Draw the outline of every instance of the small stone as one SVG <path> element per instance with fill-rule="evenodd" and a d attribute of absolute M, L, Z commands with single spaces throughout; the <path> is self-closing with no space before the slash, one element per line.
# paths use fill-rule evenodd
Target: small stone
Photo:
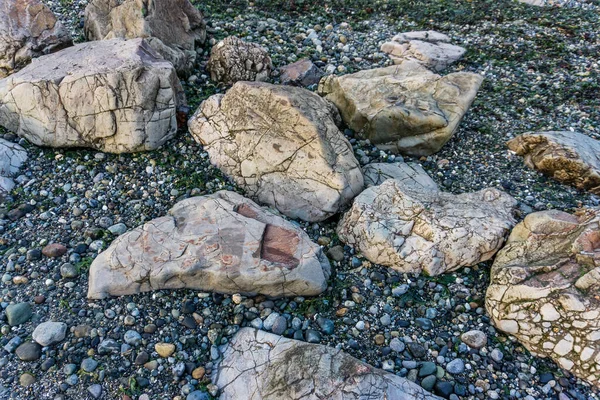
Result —
<path fill-rule="evenodd" d="M 33 384 L 36 380 L 34 376 L 29 373 L 24 373 L 20 376 L 19 381 L 20 385 L 24 387 L 27 387 Z"/>
<path fill-rule="evenodd" d="M 190 393 L 186 396 L 186 400 L 208 400 L 211 398 L 207 392 L 199 391 L 201 390 L 197 390 Z"/>
<path fill-rule="evenodd" d="M 33 340 L 34 340 L 42 346 L 46 347 L 61 342 L 65 338 L 67 329 L 67 325 L 62 322 L 55 322 L 49 321 L 40 324 L 36 327 L 32 335 Z"/>
<path fill-rule="evenodd" d="M 464 361 L 461 359 L 455 359 L 453 360 L 447 364 L 446 369 L 447 372 L 454 375 L 463 373 L 465 368 Z"/>
<path fill-rule="evenodd" d="M 10 304 L 6 309 L 6 315 L 8 322 L 9 326 L 17 326 L 22 324 L 28 321 L 31 317 L 33 313 L 29 304 L 27 303 Z"/>
<path fill-rule="evenodd" d="M 90 386 L 87 389 L 93 398 L 97 399 L 101 397 L 102 393 L 102 386 L 99 384 L 94 384 Z"/>
<path fill-rule="evenodd" d="M 311 329 L 308 329 L 305 334 L 306 338 L 306 341 L 309 343 L 320 343 L 321 339 L 321 336 L 319 332 L 315 330 Z"/>
<path fill-rule="evenodd" d="M 160 342 L 155 345 L 155 350 L 161 357 L 165 358 L 169 357 L 174 353 L 176 348 L 174 344 L 170 343 L 166 343 Z"/>
<path fill-rule="evenodd" d="M 53 243 L 46 246 L 42 249 L 42 254 L 47 257 L 51 258 L 55 258 L 60 257 L 66 253 L 67 252 L 67 248 L 63 245 L 59 243 Z"/>
<path fill-rule="evenodd" d="M 435 375 L 428 375 L 430 376 L 426 376 L 421 382 L 421 386 L 427 391 L 432 391 L 437 379 Z"/>
<path fill-rule="evenodd" d="M 461 335 L 461 340 L 470 347 L 475 349 L 479 349 L 483 347 L 487 344 L 487 337 L 485 333 L 481 331 L 477 330 L 471 330 Z"/>
<path fill-rule="evenodd" d="M 413 342 L 407 344 L 407 347 L 409 351 L 416 359 L 420 359 L 426 356 L 426 351 L 424 347 L 417 343 Z"/>
<path fill-rule="evenodd" d="M 435 374 L 437 370 L 435 363 L 431 362 L 424 362 L 421 366 L 418 376 L 420 377 L 424 377 L 426 376 Z"/>
<path fill-rule="evenodd" d="M 79 274 L 78 268 L 73 265 L 70 263 L 66 263 L 62 265 L 61 264 L 60 271 L 62 277 L 67 279 L 72 278 L 76 278 Z"/>
<path fill-rule="evenodd" d="M 18 358 L 23 361 L 34 361 L 40 358 L 42 353 L 41 350 L 42 349 L 40 345 L 36 343 L 32 342 L 25 342 L 18 347 L 15 352 Z"/>
<path fill-rule="evenodd" d="M 121 235 L 126 232 L 128 228 L 127 227 L 124 223 L 119 223 L 109 227 L 108 230 L 111 234 L 116 235 Z"/>
<path fill-rule="evenodd" d="M 97 367 L 99 363 L 95 360 L 91 358 L 87 358 L 82 361 L 81 365 L 81 369 L 89 373 L 93 372 Z"/>
<path fill-rule="evenodd" d="M 331 259 L 339 262 L 343 260 L 344 258 L 344 252 L 343 247 L 338 245 L 339 246 L 335 246 L 332 248 L 327 252 L 327 256 Z"/>
<path fill-rule="evenodd" d="M 203 367 L 197 367 L 192 371 L 192 375 L 193 379 L 200 380 L 203 378 L 206 372 L 205 368 Z"/>
<path fill-rule="evenodd" d="M 124 335 L 124 342 L 132 346 L 137 346 L 141 343 L 142 339 L 142 336 L 136 331 L 132 330 L 128 330 Z"/>
<path fill-rule="evenodd" d="M 500 362 L 503 358 L 504 356 L 502 352 L 498 349 L 493 349 L 490 355 L 492 359 L 496 362 Z"/>
<path fill-rule="evenodd" d="M 397 338 L 393 338 L 390 342 L 390 344 L 389 345 L 392 350 L 398 353 L 402 353 L 405 349 L 405 345 L 401 340 Z"/>
<path fill-rule="evenodd" d="M 376 343 L 378 345 L 383 345 L 385 342 L 385 337 L 381 334 L 379 334 L 374 337 L 375 344 Z"/>

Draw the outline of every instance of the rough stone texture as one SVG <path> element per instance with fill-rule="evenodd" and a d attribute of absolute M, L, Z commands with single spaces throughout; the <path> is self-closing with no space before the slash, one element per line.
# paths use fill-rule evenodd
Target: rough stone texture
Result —
<path fill-rule="evenodd" d="M 106 152 L 120 153 L 156 149 L 173 136 L 177 131 L 176 111 L 178 106 L 184 102 L 183 92 L 175 71 L 170 63 L 158 58 L 142 39 L 126 41 L 118 40 L 92 42 L 74 46 L 57 53 L 35 59 L 28 67 L 0 81 L 0 124 L 37 145 L 56 147 L 89 147 Z"/>
<path fill-rule="evenodd" d="M 84 31 L 88 40 L 99 40 L 119 38 L 124 39 L 145 38 L 150 46 L 165 59 L 171 62 L 179 72 L 189 73 L 196 61 L 196 45 L 202 44 L 205 40 L 206 34 L 206 25 L 200 12 L 187 0 L 93 0 L 86 6 Z"/>
<path fill-rule="evenodd" d="M 250 328 L 242 328 L 231 340 L 229 344 L 225 346 L 222 360 L 212 376 L 213 383 L 220 388 L 220 400 L 276 400 L 280 399 L 297 400 L 316 400 L 321 399 L 336 400 L 367 399 L 432 400 L 439 399 L 409 380 L 373 367 L 351 356 L 336 348 L 294 340 Z"/>
<path fill-rule="evenodd" d="M 336 126 L 339 116 L 333 105 L 311 92 L 301 88 L 254 82 L 238 82 L 224 95 L 214 95 L 204 102 L 189 122 L 189 130 L 210 155 L 211 162 L 228 175 L 252 197 L 262 203 L 271 205 L 287 216 L 310 221 L 321 221 L 336 213 L 363 189 L 363 176 L 350 144 Z"/>
<path fill-rule="evenodd" d="M 56 51 L 71 45 L 72 40 L 68 32 L 57 19 L 50 9 L 39 0 L 0 0 L 0 78 L 3 78 L 29 63 L 33 58 Z"/>
<path fill-rule="evenodd" d="M 550 131 L 546 132 L 527 133 L 516 137 L 508 142 L 508 147 L 519 155 L 524 157 L 525 164 L 531 168 L 537 169 L 559 181 L 572 185 L 580 189 L 588 190 L 596 194 L 600 194 L 600 142 L 584 134 L 566 131 Z"/>
<path fill-rule="evenodd" d="M 436 71 L 440 71 L 444 69 L 449 65 L 459 60 L 467 50 L 462 47 L 450 44 L 450 38 L 444 34 L 433 31 L 417 31 L 404 33 L 397 35 L 389 42 L 384 43 L 381 47 L 381 51 L 388 54 L 395 64 L 400 64 L 406 60 L 413 60 L 418 62 L 423 65 Z"/>
<path fill-rule="evenodd" d="M 270 57 L 266 50 L 258 44 L 246 42 L 233 35 L 222 40 L 213 46 L 207 66 L 213 81 L 222 83 L 229 85 L 239 81 L 264 81 L 269 78 L 272 68 L 272 62 Z"/>
<path fill-rule="evenodd" d="M 512 197 L 498 190 L 490 188 L 476 192 L 457 195 L 437 191 L 425 191 L 410 185 L 403 185 L 401 181 L 390 179 L 380 185 L 368 188 L 355 199 L 351 210 L 344 215 L 338 226 L 337 232 L 342 241 L 357 248 L 369 260 L 404 272 L 425 273 L 432 276 L 488 260 L 500 249 L 506 235 L 515 222 L 512 212 L 517 203 Z"/>
<path fill-rule="evenodd" d="M 22 165 L 27 159 L 27 152 L 19 145 L 0 138 L 0 197 L 11 191 L 14 187 L 14 183 L 11 178 L 12 176 L 16 174 Z"/>
<path fill-rule="evenodd" d="M 333 75 L 323 78 L 319 85 L 319 93 L 331 101 L 338 107 L 345 122 L 352 129 L 360 133 L 378 147 L 385 150 L 416 156 L 426 156 L 437 152 L 452 136 L 475 97 L 483 78 L 477 74 L 465 72 L 454 73 L 444 76 L 436 75 L 414 61 L 406 61 L 399 65 L 362 71 L 352 74 L 338 77 Z"/>
<path fill-rule="evenodd" d="M 32 337 L 36 342 L 45 347 L 61 342 L 66 336 L 67 325 L 62 322 L 56 322 L 48 321 L 38 325 L 33 332 Z"/>
<path fill-rule="evenodd" d="M 326 288 L 330 270 L 329 262 L 318 245 L 314 244 L 302 230 L 291 223 L 261 208 L 251 201 L 233 192 L 222 191 L 211 195 L 186 199 L 176 204 L 166 216 L 155 219 L 117 238 L 110 247 L 96 258 L 90 268 L 88 297 L 96 299 L 112 295 L 117 296 L 154 290 L 187 288 L 225 293 L 258 293 L 270 296 L 305 296 L 318 295 Z"/>
<path fill-rule="evenodd" d="M 497 255 L 491 270 L 491 282 L 486 295 L 486 306 L 495 325 L 500 329 L 514 336 L 533 354 L 553 358 L 562 368 L 597 385 L 600 377 L 600 301 L 597 296 L 600 285 L 600 209 L 580 209 L 573 215 L 557 210 L 542 211 L 530 214 L 514 228 L 505 246 Z"/>
<path fill-rule="evenodd" d="M 307 87 L 318 83 L 324 74 L 322 70 L 317 67 L 310 59 L 303 59 L 280 68 L 280 82 L 283 84 Z"/>
<path fill-rule="evenodd" d="M 415 190 L 428 191 L 439 191 L 438 187 L 435 182 L 419 164 L 415 163 L 409 163 L 400 162 L 396 163 L 371 163 L 362 168 L 366 187 L 377 186 L 389 179 L 394 179 L 400 182 L 403 187 L 410 187 Z"/>

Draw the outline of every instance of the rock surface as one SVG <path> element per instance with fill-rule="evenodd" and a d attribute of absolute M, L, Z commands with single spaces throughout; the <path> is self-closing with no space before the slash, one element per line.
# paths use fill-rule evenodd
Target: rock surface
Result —
<path fill-rule="evenodd" d="M 411 60 L 416 61 L 428 68 L 438 71 L 444 70 L 447 66 L 459 60 L 467 50 L 462 47 L 458 46 L 449 43 L 450 39 L 447 35 L 433 31 L 417 31 L 415 32 L 407 32 L 394 36 L 391 41 L 384 43 L 381 47 L 381 51 L 388 54 L 395 64 L 400 64 L 407 60 Z"/>
<path fill-rule="evenodd" d="M 436 191 L 424 191 L 411 185 L 405 185 L 400 181 L 389 179 L 380 185 L 368 188 L 355 199 L 352 208 L 341 219 L 337 231 L 342 241 L 357 248 L 369 261 L 391 267 L 402 272 L 423 273 L 432 276 L 488 260 L 500 249 L 506 235 L 515 222 L 512 213 L 517 202 L 510 196 L 498 190 L 490 188 L 476 192 L 457 195 Z"/>
<path fill-rule="evenodd" d="M 0 197 L 11 191 L 14 187 L 14 183 L 11 178 L 17 173 L 19 169 L 27 159 L 27 152 L 19 145 L 0 138 Z"/>
<path fill-rule="evenodd" d="M 572 185 L 583 190 L 588 190 L 596 194 L 600 194 L 600 142 L 586 135 L 580 133 L 567 131 L 550 131 L 521 134 L 507 143 L 509 148 L 524 158 L 525 164 L 561 182 Z"/>
<path fill-rule="evenodd" d="M 32 64 L 0 82 L 0 124 L 37 145 L 55 147 L 89 147 L 106 152 L 121 153 L 156 149 L 173 136 L 177 130 L 176 113 L 177 107 L 184 102 L 184 95 L 175 71 L 170 63 L 160 60 L 141 38 L 128 41 L 116 40 L 85 43 L 34 60 Z"/>
<path fill-rule="evenodd" d="M 251 201 L 233 192 L 222 191 L 208 196 L 189 198 L 178 203 L 170 210 L 168 215 L 151 221 L 117 238 L 110 247 L 96 258 L 90 268 L 88 297 L 95 299 L 162 289 L 188 288 L 225 293 L 258 293 L 270 296 L 306 296 L 317 295 L 325 290 L 330 272 L 329 262 L 318 246 L 312 242 L 303 231 L 280 217 L 262 209 Z"/>
<path fill-rule="evenodd" d="M 243 328 L 235 335 L 224 349 L 223 358 L 212 377 L 213 383 L 220 388 L 220 400 L 246 399 L 250 400 L 269 399 L 309 400 L 326 399 L 332 400 L 365 399 L 397 399 L 432 400 L 440 398 L 427 392 L 416 384 L 398 376 L 375 368 L 335 348 L 290 339 L 250 328 Z"/>
<path fill-rule="evenodd" d="M 280 82 L 283 84 L 307 87 L 318 83 L 324 74 L 310 59 L 303 59 L 280 68 Z"/>
<path fill-rule="evenodd" d="M 71 45 L 72 39 L 68 32 L 57 19 L 50 9 L 39 0 L 0 0 L 0 78 L 3 78 L 29 63 L 32 58 L 51 53 Z"/>
<path fill-rule="evenodd" d="M 272 68 L 272 62 L 270 56 L 264 48 L 257 44 L 244 41 L 233 35 L 222 40 L 212 47 L 210 58 L 207 67 L 213 81 L 222 83 L 229 85 L 239 81 L 264 81 L 269 78 Z"/>
<path fill-rule="evenodd" d="M 319 92 L 338 107 L 345 122 L 352 129 L 360 133 L 378 147 L 385 150 L 416 156 L 426 156 L 437 152 L 451 137 L 473 101 L 483 79 L 479 74 L 460 72 L 442 76 L 435 74 L 414 61 L 405 61 L 400 65 L 363 71 L 338 77 L 333 75 L 323 78 L 319 85 Z"/>
<path fill-rule="evenodd" d="M 86 6 L 84 31 L 88 40 L 99 40 L 119 38 L 123 39 L 146 38 L 148 44 L 159 54 L 174 65 L 178 72 L 189 73 L 196 61 L 196 46 L 204 42 L 206 35 L 206 25 L 200 12 L 187 0 L 126 0 L 122 1 L 112 0 L 93 0 Z"/>
<path fill-rule="evenodd" d="M 424 191 L 439 191 L 438 187 L 434 180 L 430 177 L 420 165 L 416 163 L 408 163 L 401 162 L 397 163 L 371 163 L 362 168 L 366 187 L 377 186 L 389 179 L 394 179 L 400 182 L 403 187 L 409 187 L 415 190 Z"/>
<path fill-rule="evenodd" d="M 38 325 L 33 332 L 32 337 L 37 343 L 44 347 L 52 345 L 60 342 L 64 339 L 66 335 L 67 325 L 62 322 L 58 322 L 48 321 Z"/>
<path fill-rule="evenodd" d="M 363 176 L 350 144 L 336 126 L 336 121 L 339 117 L 334 107 L 318 96 L 305 89 L 254 82 L 238 82 L 224 95 L 214 95 L 204 102 L 189 122 L 190 132 L 209 154 L 212 163 L 228 175 L 252 197 L 262 203 L 271 205 L 287 216 L 308 221 L 323 220 L 336 213 L 363 189 Z"/>
<path fill-rule="evenodd" d="M 498 253 L 491 271 L 491 282 L 486 295 L 486 306 L 496 327 L 514 336 L 530 351 L 536 355 L 550 357 L 566 370 L 597 385 L 600 377 L 600 302 L 597 297 L 600 280 L 600 211 L 596 209 L 581 209 L 572 215 L 558 210 L 543 211 L 530 214 L 514 228 L 504 248 Z"/>

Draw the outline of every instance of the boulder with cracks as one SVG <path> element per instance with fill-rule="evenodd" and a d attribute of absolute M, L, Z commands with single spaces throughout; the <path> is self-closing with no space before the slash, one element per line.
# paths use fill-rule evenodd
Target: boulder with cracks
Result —
<path fill-rule="evenodd" d="M 207 68 L 213 81 L 226 84 L 231 85 L 239 81 L 265 81 L 269 78 L 272 68 L 272 62 L 270 56 L 264 48 L 257 44 L 244 41 L 233 35 L 222 40 L 213 46 Z"/>
<path fill-rule="evenodd" d="M 165 289 L 178 289 L 185 288 L 223 293 L 261 294 L 274 297 L 313 296 L 325 291 L 330 273 L 329 262 L 319 246 L 310 241 L 306 233 L 291 223 L 261 208 L 251 201 L 233 192 L 222 191 L 211 195 L 189 198 L 177 203 L 166 216 L 155 219 L 117 238 L 110 247 L 96 258 L 90 268 L 88 298 L 95 299 Z"/>
<path fill-rule="evenodd" d="M 410 187 L 415 190 L 428 191 L 439 191 L 438 187 L 435 182 L 419 164 L 415 163 L 410 163 L 399 162 L 395 163 L 371 163 L 362 168 L 366 187 L 377 186 L 389 179 L 394 179 L 398 181 L 405 187 Z"/>

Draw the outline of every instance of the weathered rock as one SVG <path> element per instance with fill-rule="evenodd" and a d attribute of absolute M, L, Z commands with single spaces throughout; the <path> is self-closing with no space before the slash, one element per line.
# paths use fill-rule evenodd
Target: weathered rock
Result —
<path fill-rule="evenodd" d="M 381 149 L 417 156 L 426 156 L 437 152 L 451 137 L 474 99 L 483 78 L 477 74 L 465 72 L 454 73 L 444 76 L 436 75 L 414 61 L 405 61 L 400 65 L 363 71 L 339 77 L 331 75 L 323 78 L 319 84 L 319 92 L 338 107 L 344 120 L 349 127 L 361 134 Z"/>
<path fill-rule="evenodd" d="M 428 68 L 438 71 L 444 70 L 447 66 L 459 60 L 467 50 L 462 47 L 450 44 L 450 39 L 447 35 L 433 31 L 417 31 L 415 32 L 407 32 L 394 36 L 390 42 L 384 43 L 381 47 L 381 51 L 388 54 L 395 64 L 400 64 L 407 60 L 411 60 L 416 61 Z"/>
<path fill-rule="evenodd" d="M 220 388 L 220 400 L 246 399 L 250 400 L 301 399 L 311 400 L 324 399 L 332 400 L 367 399 L 400 399 L 429 400 L 440 399 L 404 378 L 375 368 L 335 348 L 293 340 L 250 328 L 242 328 L 223 350 L 223 358 L 212 377 L 213 383 Z"/>
<path fill-rule="evenodd" d="M 121 153 L 156 149 L 173 136 L 177 130 L 176 113 L 177 107 L 184 102 L 183 92 L 175 71 L 170 63 L 160 60 L 141 38 L 128 41 L 117 40 L 93 42 L 77 45 L 54 54 L 35 59 L 31 65 L 5 79 L 0 81 L 0 124 L 37 145 L 56 147 L 89 147 L 107 152 Z"/>
<path fill-rule="evenodd" d="M 316 66 L 308 59 L 303 59 L 280 68 L 280 80 L 282 84 L 307 87 L 318 83 L 324 74 L 323 71 Z"/>
<path fill-rule="evenodd" d="M 27 152 L 19 145 L 0 138 L 0 197 L 9 192 L 14 188 L 14 183 L 11 178 L 19 169 L 27 159 Z"/>
<path fill-rule="evenodd" d="M 271 205 L 287 216 L 310 221 L 324 220 L 336 213 L 363 189 L 363 176 L 350 144 L 336 126 L 337 112 L 331 104 L 306 89 L 255 82 L 238 82 L 224 95 L 215 95 L 203 102 L 199 109 L 189 122 L 189 130 L 209 154 L 211 162 L 247 191 L 248 195 L 262 203 Z"/>
<path fill-rule="evenodd" d="M 433 180 L 423 169 L 419 164 L 399 162 L 400 163 L 371 163 L 362 168 L 366 187 L 377 186 L 389 179 L 394 179 L 400 182 L 403 187 L 410 187 L 416 190 L 438 191 L 438 186 Z"/>
<path fill-rule="evenodd" d="M 403 272 L 425 273 L 432 276 L 488 260 L 500 249 L 506 235 L 515 222 L 512 213 L 517 202 L 510 196 L 498 190 L 490 188 L 476 192 L 457 195 L 437 191 L 423 190 L 390 178 L 380 185 L 368 188 L 355 199 L 351 210 L 344 215 L 336 229 L 342 241 L 357 248 L 370 261 L 391 267 Z"/>
<path fill-rule="evenodd" d="M 532 213 L 514 228 L 504 248 L 497 254 L 491 272 L 491 282 L 486 295 L 486 307 L 496 327 L 514 336 L 533 354 L 554 359 L 562 368 L 594 384 L 600 383 L 600 301 L 597 296 L 600 285 L 600 209 L 581 209 L 572 215 L 561 211 L 553 210 Z"/>
<path fill-rule="evenodd" d="M 86 6 L 84 31 L 88 40 L 100 40 L 120 38 L 124 39 L 145 38 L 148 44 L 166 60 L 172 63 L 178 72 L 187 73 L 192 69 L 196 61 L 196 46 L 204 42 L 206 35 L 206 25 L 200 12 L 187 0 L 93 0 Z"/>
<path fill-rule="evenodd" d="M 551 131 L 521 134 L 507 143 L 509 148 L 524 158 L 525 163 L 528 167 L 540 170 L 543 173 L 557 180 L 584 190 L 588 190 L 596 194 L 600 194 L 600 142 L 586 135 L 580 133 L 567 131 Z"/>
<path fill-rule="evenodd" d="M 33 58 L 56 51 L 71 45 L 72 40 L 68 32 L 57 19 L 50 9 L 39 0 L 0 0 L 0 78 L 4 78 L 14 71 L 25 66 Z"/>
<path fill-rule="evenodd" d="M 67 325 L 62 322 L 56 322 L 48 321 L 38 325 L 33 332 L 32 337 L 36 342 L 45 347 L 61 342 L 66 336 Z"/>
<path fill-rule="evenodd" d="M 264 81 L 269 78 L 272 68 L 272 62 L 270 57 L 266 50 L 258 44 L 246 42 L 234 36 L 230 36 L 222 40 L 213 46 L 207 68 L 213 81 L 222 83 L 229 85 L 239 81 Z"/>
<path fill-rule="evenodd" d="M 154 290 L 188 288 L 226 293 L 259 293 L 271 296 L 281 296 L 316 295 L 325 290 L 330 272 L 329 262 L 318 245 L 314 244 L 304 232 L 291 223 L 261 208 L 251 201 L 233 192 L 222 191 L 208 196 L 189 198 L 178 203 L 170 210 L 168 215 L 151 221 L 117 238 L 108 249 L 96 258 L 90 268 L 88 297 L 96 299 L 113 295 L 117 296 Z"/>

